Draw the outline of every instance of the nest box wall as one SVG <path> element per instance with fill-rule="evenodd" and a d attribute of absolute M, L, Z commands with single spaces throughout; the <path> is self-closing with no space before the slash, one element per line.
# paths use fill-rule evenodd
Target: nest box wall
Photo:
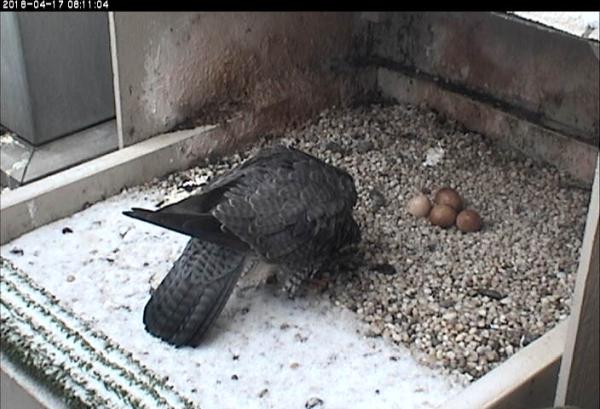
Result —
<path fill-rule="evenodd" d="M 372 45 L 370 60 L 378 69 L 378 86 L 384 94 L 402 102 L 423 103 L 461 122 L 468 128 L 482 133 L 500 142 L 517 148 L 529 156 L 552 164 L 569 173 L 577 179 L 589 182 L 593 179 L 600 138 L 599 116 L 599 94 L 600 58 L 598 42 L 551 29 L 502 13 L 380 13 L 379 18 L 371 23 Z"/>
<path fill-rule="evenodd" d="M 341 104 L 353 100 L 356 94 L 374 86 L 374 75 L 358 75 L 354 70 L 344 69 L 344 61 L 365 51 L 361 27 L 365 24 L 358 13 L 220 13 L 197 12 L 193 13 L 114 13 L 114 51 L 117 59 L 123 145 L 129 145 L 157 134 L 190 124 L 213 123 L 217 120 L 237 115 L 247 117 L 242 133 L 247 135 L 276 130 L 291 120 L 305 118 L 332 104 Z"/>

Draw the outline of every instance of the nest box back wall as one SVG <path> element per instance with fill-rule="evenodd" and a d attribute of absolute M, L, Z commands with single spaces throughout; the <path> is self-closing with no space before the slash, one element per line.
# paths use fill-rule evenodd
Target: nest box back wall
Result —
<path fill-rule="evenodd" d="M 200 157 L 237 148 L 261 134 L 275 133 L 294 126 L 327 107 L 357 102 L 374 91 L 403 102 L 427 105 L 457 120 L 468 128 L 520 150 L 530 157 L 555 165 L 579 181 L 591 183 L 599 144 L 599 60 L 598 43 L 531 23 L 503 13 L 303 13 L 291 12 L 245 13 L 198 12 L 194 13 L 115 13 L 113 51 L 117 64 L 122 145 L 127 146 L 158 134 L 199 125 L 229 122 L 220 128 L 219 136 L 198 144 L 193 154 Z"/>
<path fill-rule="evenodd" d="M 598 144 L 599 132 L 599 85 L 598 56 L 589 42 L 561 32 L 543 29 L 536 25 L 512 17 L 489 13 L 395 13 L 386 17 L 387 23 L 374 25 L 375 35 L 375 55 L 381 57 L 380 66 L 396 63 L 407 69 L 419 69 L 421 73 L 444 79 L 466 94 L 479 94 L 479 98 L 489 98 L 490 102 L 504 103 L 506 108 L 544 126 Z"/>
<path fill-rule="evenodd" d="M 592 181 L 600 136 L 599 121 L 599 60 L 598 43 L 535 24 L 501 13 L 380 13 L 379 18 L 370 23 L 373 35 L 371 57 L 372 64 L 378 67 L 378 85 L 384 94 L 405 102 L 423 103 L 462 122 L 465 126 L 519 149 L 530 156 L 553 164 L 580 180 Z"/>
<path fill-rule="evenodd" d="M 178 127 L 210 123 L 239 114 L 247 122 L 238 133 L 253 134 L 275 130 L 293 120 L 305 118 L 332 104 L 341 104 L 353 100 L 357 94 L 374 87 L 375 71 L 363 70 L 362 76 L 351 70 L 337 68 L 336 63 L 365 52 L 363 29 L 365 23 L 357 13 L 227 13 L 200 12 L 190 13 L 114 13 L 116 53 L 118 58 L 123 140 L 125 146 Z M 233 140 L 245 135 L 232 135 Z"/>

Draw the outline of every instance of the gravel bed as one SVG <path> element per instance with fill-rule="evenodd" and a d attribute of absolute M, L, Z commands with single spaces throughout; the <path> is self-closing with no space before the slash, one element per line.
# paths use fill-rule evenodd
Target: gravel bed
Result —
<path fill-rule="evenodd" d="M 423 108 L 406 105 L 375 105 L 326 111 L 312 121 L 278 138 L 270 137 L 239 154 L 231 155 L 216 163 L 200 166 L 133 188 L 132 192 L 152 188 L 152 197 L 161 198 L 153 205 L 160 207 L 184 198 L 205 184 L 211 177 L 235 166 L 262 146 L 274 143 L 287 143 L 345 169 L 354 177 L 360 198 L 354 214 L 361 227 L 363 240 L 351 257 L 328 269 L 310 286 L 311 290 L 352 311 L 367 324 L 367 337 L 379 337 L 409 347 L 421 362 L 450 374 L 475 380 L 568 316 L 590 191 L 574 185 L 553 167 L 537 163 L 513 151 L 498 147 L 482 136 Z M 452 186 L 462 195 L 467 207 L 477 210 L 483 221 L 482 230 L 474 233 L 462 233 L 455 227 L 443 229 L 408 213 L 405 204 L 417 194 L 424 191 L 431 199 L 438 188 Z"/>
<path fill-rule="evenodd" d="M 363 240 L 353 258 L 323 275 L 318 289 L 338 305 L 346 306 L 369 324 L 368 336 L 380 336 L 411 348 L 423 362 L 451 373 L 458 373 L 476 379 L 553 327 L 568 315 L 590 193 L 573 185 L 553 167 L 537 163 L 513 151 L 498 147 L 484 137 L 423 108 L 406 105 L 376 105 L 347 110 L 327 110 L 313 121 L 279 138 L 271 138 L 240 154 L 233 155 L 210 167 L 216 173 L 229 169 L 268 143 L 288 143 L 349 171 L 355 179 L 360 200 L 354 212 L 363 232 Z M 426 218 L 417 218 L 406 212 L 406 202 L 421 191 L 432 197 L 436 190 L 445 186 L 453 187 L 462 195 L 467 207 L 476 209 L 482 217 L 484 227 L 476 233 L 462 233 L 455 227 L 444 229 L 431 225 Z M 206 169 L 196 168 L 168 177 L 160 182 L 161 188 L 169 191 L 169 202 L 181 199 L 206 181 Z"/>
<path fill-rule="evenodd" d="M 373 106 L 351 111 L 327 112 L 315 123 L 293 133 L 300 147 L 347 169 L 355 178 L 359 194 L 359 203 L 356 214 L 363 231 L 364 262 L 350 274 L 338 275 L 326 291 L 332 299 L 354 311 L 370 325 L 372 335 L 385 337 L 413 348 L 426 362 L 478 378 L 519 349 L 549 330 L 568 315 L 589 199 L 589 192 L 569 186 L 553 167 L 538 164 L 514 152 L 501 149 L 485 138 L 431 112 L 414 107 L 394 105 L 385 107 Z M 406 202 L 418 192 L 432 193 L 444 186 L 454 187 L 463 196 L 467 206 L 476 209 L 483 218 L 483 229 L 475 233 L 462 233 L 457 228 L 443 229 L 431 225 L 428 220 L 411 216 L 406 210 Z M 444 154 L 437 164 L 425 166 L 432 151 Z"/>

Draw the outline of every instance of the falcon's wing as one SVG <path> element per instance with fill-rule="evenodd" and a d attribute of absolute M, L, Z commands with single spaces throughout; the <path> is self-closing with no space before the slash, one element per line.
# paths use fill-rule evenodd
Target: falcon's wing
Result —
<path fill-rule="evenodd" d="M 314 157 L 293 149 L 281 147 L 265 159 L 256 161 L 246 166 L 243 178 L 240 178 L 223 193 L 223 199 L 212 212 L 228 230 L 247 243 L 269 261 L 298 264 L 307 263 L 326 256 L 346 243 L 357 239 L 358 228 L 352 217 L 352 208 L 356 201 L 356 193 L 352 179 L 346 172 L 331 166 Z"/>
<path fill-rule="evenodd" d="M 169 343 L 178 346 L 199 344 L 206 332 L 224 307 L 239 277 L 245 269 L 251 266 L 251 259 L 245 252 L 241 253 L 223 246 L 195 239 L 191 239 L 181 255 L 151 297 L 144 310 L 143 320 L 147 331 Z"/>
<path fill-rule="evenodd" d="M 230 232 L 221 223 L 211 212 L 216 206 L 224 200 L 224 193 L 238 182 L 248 170 L 264 162 L 271 162 L 279 155 L 288 151 L 282 145 L 260 151 L 256 156 L 245 162 L 240 166 L 212 180 L 198 193 L 176 203 L 164 207 L 156 211 L 139 208 L 133 208 L 129 211 L 122 212 L 124 215 L 148 222 L 184 234 L 241 250 L 248 250 L 248 245 Z"/>
<path fill-rule="evenodd" d="M 352 210 L 357 198 L 353 180 L 347 173 L 303 152 L 283 146 L 276 146 L 264 150 L 235 169 L 214 180 L 200 193 L 154 212 L 142 209 L 134 209 L 124 214 L 140 219 L 198 238 L 241 250 L 251 248 L 270 261 L 298 264 L 312 262 L 317 258 L 326 257 L 334 250 L 351 241 L 357 241 L 358 227 L 352 217 Z"/>

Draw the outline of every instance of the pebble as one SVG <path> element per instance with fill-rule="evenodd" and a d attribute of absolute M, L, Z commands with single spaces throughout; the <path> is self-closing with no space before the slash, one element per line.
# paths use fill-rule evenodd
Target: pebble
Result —
<path fill-rule="evenodd" d="M 363 140 L 356 143 L 356 151 L 361 154 L 367 153 L 368 152 L 374 149 L 374 145 L 372 141 L 370 140 Z"/>
<path fill-rule="evenodd" d="M 385 196 L 378 189 L 374 188 L 369 191 L 369 196 L 372 202 L 372 207 L 374 211 L 376 211 L 380 208 L 386 205 L 386 203 Z"/>
<path fill-rule="evenodd" d="M 497 291 L 492 289 L 487 289 L 481 288 L 477 290 L 478 294 L 497 300 L 502 300 L 502 299 L 507 296 Z"/>
<path fill-rule="evenodd" d="M 371 267 L 373 268 L 371 269 L 382 274 L 387 275 L 393 275 L 397 273 L 397 271 L 394 266 L 388 263 L 380 263 L 382 264 L 377 264 Z"/>
<path fill-rule="evenodd" d="M 345 153 L 345 149 L 338 143 L 337 142 L 329 141 L 324 146 L 325 149 L 332 152 L 337 153 Z"/>

